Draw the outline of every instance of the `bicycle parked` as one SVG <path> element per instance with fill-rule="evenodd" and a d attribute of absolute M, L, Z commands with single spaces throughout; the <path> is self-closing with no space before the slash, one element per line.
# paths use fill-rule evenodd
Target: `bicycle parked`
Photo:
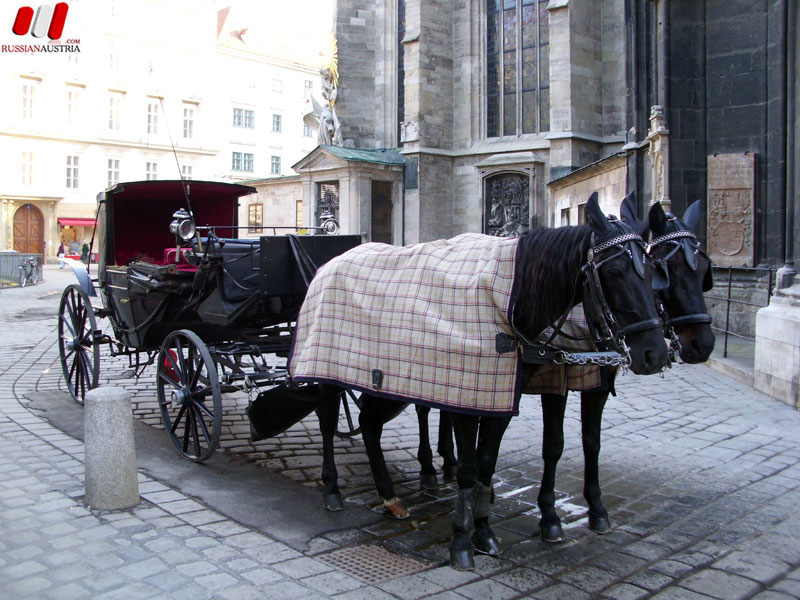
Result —
<path fill-rule="evenodd" d="M 29 282 L 32 284 L 37 284 L 39 275 L 38 270 L 38 263 L 35 257 L 29 257 L 24 258 L 22 262 L 19 266 L 20 271 L 19 275 L 20 287 L 24 287 Z"/>

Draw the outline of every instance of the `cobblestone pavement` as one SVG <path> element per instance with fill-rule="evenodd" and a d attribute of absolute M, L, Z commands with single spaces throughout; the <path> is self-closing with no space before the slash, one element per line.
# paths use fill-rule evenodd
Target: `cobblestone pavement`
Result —
<path fill-rule="evenodd" d="M 55 343 L 56 311 L 62 287 L 74 281 L 70 273 L 47 266 L 44 284 L 0 291 L 0 319 L 4 338 L 0 355 L 0 596 L 12 598 L 221 598 L 470 598 L 483 600 L 526 597 L 546 599 L 617 598 L 755 598 L 774 600 L 800 597 L 800 434 L 800 413 L 703 366 L 678 366 L 661 378 L 626 376 L 606 408 L 600 468 L 605 503 L 611 514 L 613 531 L 602 537 L 587 531 L 582 491 L 582 457 L 577 397 L 568 402 L 565 449 L 557 479 L 557 491 L 569 541 L 549 546 L 539 541 L 535 500 L 541 472 L 539 399 L 525 396 L 520 417 L 514 418 L 501 448 L 492 518 L 507 552 L 499 559 L 478 556 L 476 572 L 460 573 L 445 567 L 452 488 L 445 485 L 436 495 L 418 492 L 416 455 L 417 418 L 411 409 L 385 427 L 384 444 L 397 487 L 413 514 L 408 522 L 386 521 L 363 528 L 331 530 L 299 549 L 279 542 L 267 531 L 252 530 L 155 479 L 140 474 L 141 503 L 131 511 L 94 511 L 83 505 L 83 443 L 54 428 L 26 406 L 37 392 L 63 390 Z M 313 416 L 273 439 L 252 445 L 243 411 L 247 397 L 230 393 L 225 397 L 224 452 L 280 473 L 300 485 L 318 486 L 321 444 Z M 378 510 L 360 437 L 337 441 L 337 457 L 347 507 L 368 506 Z M 132 390 L 136 417 L 158 427 L 153 375 L 127 379 L 123 360 L 102 360 L 101 380 Z"/>

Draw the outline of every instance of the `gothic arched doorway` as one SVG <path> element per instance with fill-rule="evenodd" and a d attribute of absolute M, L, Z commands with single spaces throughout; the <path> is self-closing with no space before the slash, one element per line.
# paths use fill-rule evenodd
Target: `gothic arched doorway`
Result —
<path fill-rule="evenodd" d="M 484 212 L 485 216 L 484 225 L 484 232 L 489 235 L 507 237 L 518 236 L 528 231 L 530 220 L 530 180 L 528 174 L 512 173 L 507 172 L 487 177 L 484 181 Z"/>
<path fill-rule="evenodd" d="M 14 250 L 21 253 L 40 254 L 44 254 L 44 218 L 41 211 L 35 206 L 31 204 L 25 204 L 16 211 L 13 221 L 13 238 Z"/>

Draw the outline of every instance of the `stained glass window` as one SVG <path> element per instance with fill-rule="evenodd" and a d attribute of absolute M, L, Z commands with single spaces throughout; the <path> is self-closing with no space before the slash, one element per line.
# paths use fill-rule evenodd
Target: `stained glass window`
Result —
<path fill-rule="evenodd" d="M 548 0 L 487 0 L 487 54 L 486 58 L 487 136 L 492 137 L 536 133 L 549 130 L 549 27 L 547 7 Z"/>

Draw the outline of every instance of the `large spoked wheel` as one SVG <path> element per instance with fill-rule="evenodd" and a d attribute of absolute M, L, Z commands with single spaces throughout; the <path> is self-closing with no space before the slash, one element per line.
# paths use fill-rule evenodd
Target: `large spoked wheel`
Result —
<path fill-rule="evenodd" d="M 65 382 L 74 400 L 80 404 L 84 403 L 86 392 L 98 386 L 99 370 L 99 344 L 97 340 L 98 333 L 94 310 L 86 293 L 77 285 L 71 285 L 65 289 L 60 302 L 58 323 L 59 345 L 59 353 Z"/>
<path fill-rule="evenodd" d="M 358 418 L 355 409 L 360 410 L 362 405 L 361 398 L 361 394 L 348 389 L 341 393 L 341 402 L 344 414 L 346 428 L 341 427 L 342 423 L 340 422 L 340 428 L 337 428 L 336 434 L 340 437 L 347 438 L 353 437 L 361 433 L 361 429 L 358 423 Z"/>
<path fill-rule="evenodd" d="M 221 434 L 222 408 L 221 392 L 216 366 L 205 344 L 195 333 L 187 330 L 177 330 L 169 334 L 164 340 L 157 361 L 157 392 L 163 425 L 177 451 L 189 460 L 200 462 L 209 458 L 218 446 Z"/>

